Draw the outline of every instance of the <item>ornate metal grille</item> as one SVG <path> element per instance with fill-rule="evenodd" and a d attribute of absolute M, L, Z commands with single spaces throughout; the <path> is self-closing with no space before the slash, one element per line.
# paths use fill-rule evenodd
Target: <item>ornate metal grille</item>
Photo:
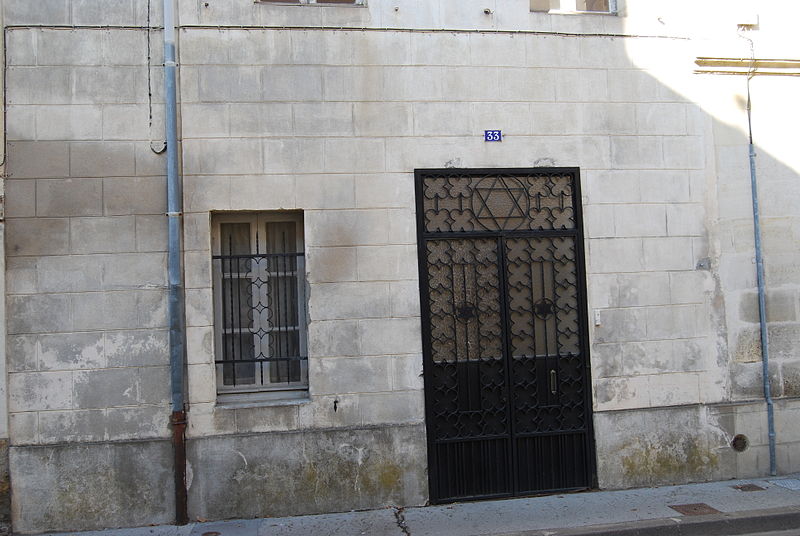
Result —
<path fill-rule="evenodd" d="M 590 487 L 594 477 L 589 399 L 582 250 L 577 169 L 490 170 L 447 170 L 418 170 L 416 174 L 427 418 L 432 499 L 436 502 Z"/>
<path fill-rule="evenodd" d="M 568 175 L 546 175 L 534 174 L 526 175 L 498 174 L 467 176 L 445 170 L 427 177 L 423 185 L 425 232 L 434 233 L 483 231 L 505 231 L 566 230 L 575 228 L 573 201 L 572 177 Z"/>

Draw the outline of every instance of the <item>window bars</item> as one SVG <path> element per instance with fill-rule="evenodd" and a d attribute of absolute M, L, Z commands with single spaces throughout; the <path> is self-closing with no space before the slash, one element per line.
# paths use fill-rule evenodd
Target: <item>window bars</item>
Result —
<path fill-rule="evenodd" d="M 213 256 L 218 301 L 217 352 L 217 384 L 220 393 L 229 392 L 305 390 L 307 386 L 307 356 L 305 330 L 305 274 L 304 253 L 296 251 L 295 222 L 269 222 L 256 228 L 266 230 L 266 240 L 260 239 L 258 229 L 251 237 L 250 232 L 253 227 L 250 223 L 224 223 L 220 225 L 220 255 Z"/>

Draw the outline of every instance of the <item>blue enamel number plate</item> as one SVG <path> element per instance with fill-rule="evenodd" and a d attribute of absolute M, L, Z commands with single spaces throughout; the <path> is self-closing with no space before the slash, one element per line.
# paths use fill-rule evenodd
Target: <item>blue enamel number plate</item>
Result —
<path fill-rule="evenodd" d="M 487 142 L 502 142 L 502 134 L 501 130 L 484 130 L 484 140 Z"/>

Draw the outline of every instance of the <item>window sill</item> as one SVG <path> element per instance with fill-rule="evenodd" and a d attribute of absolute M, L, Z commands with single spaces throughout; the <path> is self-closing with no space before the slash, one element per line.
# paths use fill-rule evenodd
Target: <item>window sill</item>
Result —
<path fill-rule="evenodd" d="M 283 399 L 255 399 L 247 401 L 218 400 L 215 407 L 222 410 L 252 408 L 271 407 L 294 406 L 304 405 L 311 401 L 310 397 L 303 398 Z"/>
<path fill-rule="evenodd" d="M 307 389 L 299 389 L 295 390 L 273 390 L 242 392 L 222 392 L 217 394 L 216 407 L 222 409 L 231 409 L 274 406 L 283 406 L 300 405 L 310 401 L 309 393 Z"/>

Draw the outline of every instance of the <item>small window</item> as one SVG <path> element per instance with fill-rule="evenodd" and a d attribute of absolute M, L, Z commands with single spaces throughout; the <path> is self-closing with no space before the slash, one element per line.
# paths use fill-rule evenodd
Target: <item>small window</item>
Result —
<path fill-rule="evenodd" d="M 544 12 L 567 12 L 600 13 L 616 13 L 617 9 L 616 0 L 531 0 L 531 11 Z"/>
<path fill-rule="evenodd" d="M 365 1 L 363 0 L 256 0 L 256 2 L 265 3 L 301 4 L 330 4 L 353 5 L 364 5 Z"/>
<path fill-rule="evenodd" d="M 213 264 L 215 315 L 215 336 L 217 391 L 220 398 L 230 402 L 307 397 L 308 381 L 306 334 L 305 268 L 303 246 L 302 214 L 295 212 L 270 213 L 224 214 L 215 215 L 213 221 Z"/>

